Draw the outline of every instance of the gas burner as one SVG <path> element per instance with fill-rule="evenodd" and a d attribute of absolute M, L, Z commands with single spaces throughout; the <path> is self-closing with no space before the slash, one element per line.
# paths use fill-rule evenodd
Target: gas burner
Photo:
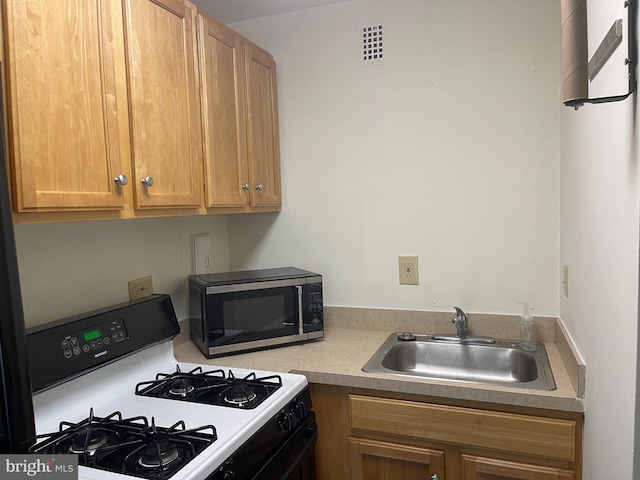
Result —
<path fill-rule="evenodd" d="M 237 406 L 242 408 L 247 404 L 253 401 L 257 398 L 257 394 L 255 392 L 250 386 L 248 387 L 241 385 L 236 385 L 229 388 L 221 394 L 223 401 L 231 405 Z"/>
<path fill-rule="evenodd" d="M 93 428 L 89 427 L 81 430 L 74 435 L 72 440 L 72 444 L 69 449 L 69 453 L 76 454 L 84 454 L 93 455 L 100 448 L 110 444 L 117 443 L 117 439 L 113 439 L 113 435 L 108 435 L 105 431 L 98 428 Z"/>
<path fill-rule="evenodd" d="M 158 469 L 167 470 L 180 456 L 178 449 L 175 444 L 168 440 L 162 440 L 148 445 L 143 450 L 138 461 L 139 465 L 145 469 Z"/>
<path fill-rule="evenodd" d="M 173 381 L 168 391 L 170 395 L 178 397 L 186 397 L 196 389 L 191 382 L 187 379 L 178 379 Z"/>

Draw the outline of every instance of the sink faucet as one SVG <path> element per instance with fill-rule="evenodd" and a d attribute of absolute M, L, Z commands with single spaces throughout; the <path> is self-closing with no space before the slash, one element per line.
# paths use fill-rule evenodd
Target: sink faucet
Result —
<path fill-rule="evenodd" d="M 452 323 L 454 323 L 456 327 L 457 331 L 457 336 L 460 338 L 466 338 L 468 333 L 467 328 L 467 319 L 466 315 L 463 310 L 457 307 L 453 307 L 456 311 L 456 317 L 452 319 Z"/>

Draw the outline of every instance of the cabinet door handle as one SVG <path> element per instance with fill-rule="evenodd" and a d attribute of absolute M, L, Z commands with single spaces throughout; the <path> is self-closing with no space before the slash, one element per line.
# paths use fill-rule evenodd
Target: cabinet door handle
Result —
<path fill-rule="evenodd" d="M 264 187 L 263 188 L 263 184 L 259 184 L 255 186 L 255 189 L 259 191 L 262 191 Z"/>
<path fill-rule="evenodd" d="M 430 478 L 430 480 L 439 480 L 439 478 L 437 474 L 433 474 Z"/>
<path fill-rule="evenodd" d="M 248 183 L 246 183 L 242 185 L 242 189 L 248 191 L 250 188 L 250 184 Z"/>
<path fill-rule="evenodd" d="M 152 177 L 151 176 L 147 176 L 141 180 L 141 182 L 144 186 L 149 187 L 153 186 L 154 182 Z"/>
<path fill-rule="evenodd" d="M 128 183 L 128 179 L 125 174 L 121 174 L 114 178 L 114 181 L 117 185 L 122 186 L 126 185 Z"/>

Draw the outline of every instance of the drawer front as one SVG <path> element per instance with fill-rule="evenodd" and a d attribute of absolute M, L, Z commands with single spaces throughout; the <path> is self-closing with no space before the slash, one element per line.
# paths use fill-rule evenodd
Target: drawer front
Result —
<path fill-rule="evenodd" d="M 477 409 L 447 406 L 356 395 L 349 395 L 350 429 L 397 435 L 410 438 L 416 438 L 460 445 L 477 447 L 571 461 L 575 461 L 575 449 L 576 427 L 575 421 L 489 411 Z"/>

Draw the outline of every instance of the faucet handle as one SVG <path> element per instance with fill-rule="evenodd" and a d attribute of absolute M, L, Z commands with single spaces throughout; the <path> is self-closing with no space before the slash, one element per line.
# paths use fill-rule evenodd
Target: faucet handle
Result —
<path fill-rule="evenodd" d="M 465 338 L 468 334 L 467 329 L 467 318 L 465 314 L 461 309 L 457 307 L 453 307 L 456 311 L 457 316 L 452 319 L 452 323 L 454 323 L 456 327 L 457 332 L 457 336 L 461 338 Z"/>
<path fill-rule="evenodd" d="M 453 308 L 455 309 L 456 313 L 456 318 L 462 318 L 460 319 L 466 318 L 466 315 L 463 310 L 458 307 L 454 306 Z"/>

